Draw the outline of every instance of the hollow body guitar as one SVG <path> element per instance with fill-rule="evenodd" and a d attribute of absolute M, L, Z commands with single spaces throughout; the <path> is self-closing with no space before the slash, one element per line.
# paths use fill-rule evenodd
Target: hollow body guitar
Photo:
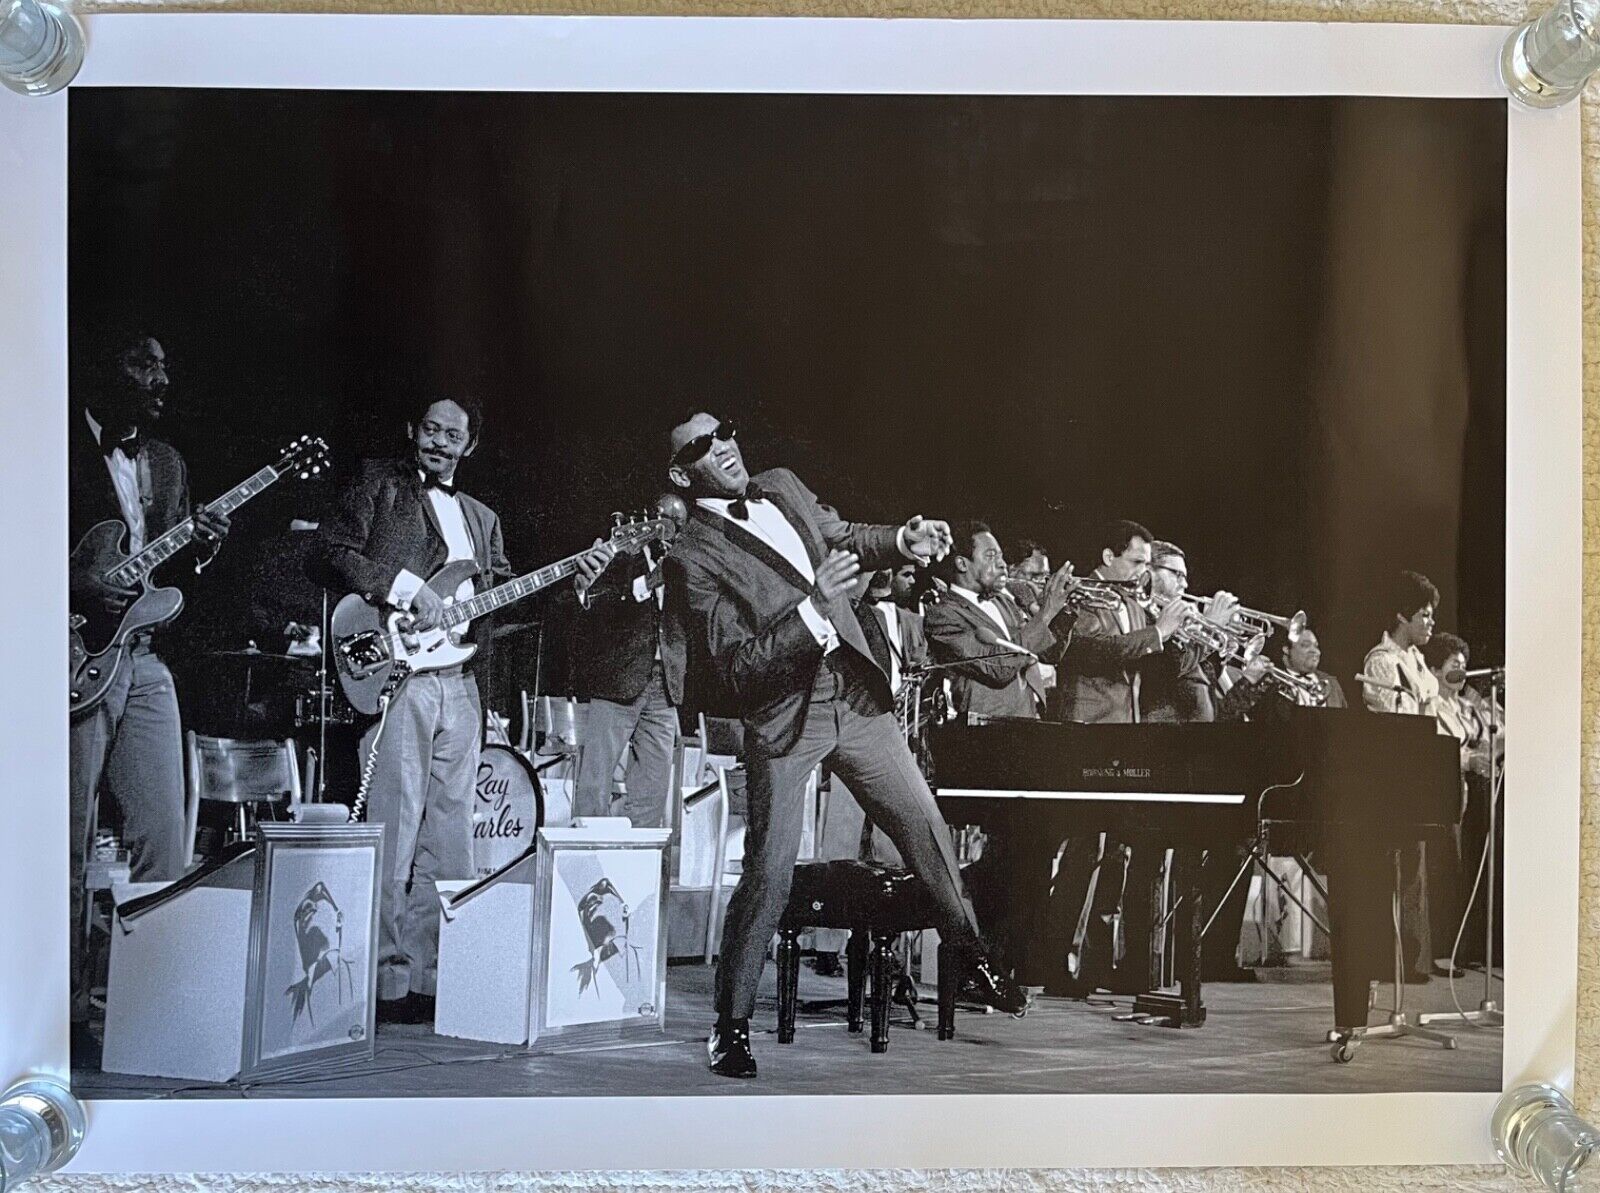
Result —
<path fill-rule="evenodd" d="M 149 582 L 155 569 L 194 540 L 195 526 L 193 517 L 184 519 L 131 555 L 126 550 L 128 530 L 121 520 L 105 520 L 90 528 L 69 556 L 70 574 L 97 574 L 110 583 L 136 590 L 139 595 L 118 614 L 94 606 L 70 610 L 70 714 L 75 719 L 99 706 L 125 663 L 128 643 L 140 633 L 173 621 L 183 609 L 183 593 L 175 587 L 156 587 Z M 303 435 L 289 446 L 278 461 L 260 470 L 211 503 L 208 508 L 228 516 L 282 478 L 290 476 L 305 478 L 321 471 L 327 460 L 327 444 L 321 439 Z"/>
<path fill-rule="evenodd" d="M 354 592 L 343 597 L 333 611 L 329 624 L 333 658 L 340 683 L 352 707 L 365 715 L 377 714 L 385 698 L 392 697 L 411 674 L 448 669 L 463 663 L 476 653 L 477 645 L 463 640 L 473 620 L 574 576 L 580 552 L 473 596 L 472 581 L 480 571 L 474 560 L 445 563 L 426 584 L 446 605 L 441 627 L 425 631 L 406 631 L 409 614 L 390 605 L 376 606 Z M 640 549 L 646 542 L 667 540 L 674 525 L 665 518 L 652 517 L 617 523 L 608 540 L 618 555 Z"/>

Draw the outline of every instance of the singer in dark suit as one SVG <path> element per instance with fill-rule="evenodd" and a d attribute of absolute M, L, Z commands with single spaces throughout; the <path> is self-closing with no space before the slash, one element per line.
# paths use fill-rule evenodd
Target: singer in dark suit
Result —
<path fill-rule="evenodd" d="M 439 913 L 435 881 L 472 877 L 471 819 L 483 726 L 481 699 L 473 676 L 461 666 L 413 674 L 399 689 L 382 724 L 370 727 L 359 744 L 361 763 L 373 762 L 367 820 L 384 825 L 386 873 L 383 877 L 378 936 L 378 1012 L 387 1022 L 431 1022 L 436 989 Z M 472 588 L 479 592 L 511 576 L 497 516 L 486 505 L 454 488 L 458 465 L 475 450 L 482 427 L 477 407 L 464 397 L 419 404 L 415 422 L 406 424 L 411 447 L 404 458 L 366 461 L 320 529 L 320 566 L 334 591 L 355 591 L 372 603 L 408 611 L 412 629 L 437 629 L 446 604 L 424 581 L 448 561 L 473 559 L 480 572 Z"/>
<path fill-rule="evenodd" d="M 748 1027 L 768 946 L 786 905 L 800 841 L 806 776 L 823 762 L 838 773 L 929 889 L 943 941 L 968 956 L 980 996 L 1014 1014 L 1026 1009 L 1026 997 L 981 954 L 974 916 L 964 894 L 950 834 L 892 714 L 888 681 L 873 657 L 846 594 L 859 569 L 891 566 L 903 559 L 934 559 L 949 548 L 948 526 L 915 516 L 899 528 L 846 522 L 786 469 L 749 476 L 732 425 L 698 412 L 671 432 L 669 477 L 691 500 L 690 518 L 668 557 L 665 650 L 669 694 L 691 709 L 737 716 L 744 721 L 749 810 L 744 871 L 728 907 L 716 983 L 717 1023 L 708 1043 L 712 1071 L 725 1076 L 754 1077 Z"/>

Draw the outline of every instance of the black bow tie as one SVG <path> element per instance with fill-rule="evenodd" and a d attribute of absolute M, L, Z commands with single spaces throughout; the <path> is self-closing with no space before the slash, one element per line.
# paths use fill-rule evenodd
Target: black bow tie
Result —
<path fill-rule="evenodd" d="M 765 499 L 766 495 L 763 489 L 753 481 L 749 481 L 743 495 L 731 501 L 728 508 L 730 515 L 741 521 L 747 521 L 749 517 L 749 510 L 748 503 L 752 501 L 761 501 Z"/>
<path fill-rule="evenodd" d="M 424 472 L 422 484 L 425 489 L 437 489 L 448 495 L 454 495 L 454 488 L 453 481 L 446 481 L 430 472 Z"/>
<path fill-rule="evenodd" d="M 102 431 L 100 445 L 105 455 L 109 457 L 119 447 L 129 459 L 136 459 L 141 449 L 143 440 L 137 427 L 132 427 L 120 432 L 113 432 L 108 428 Z"/>

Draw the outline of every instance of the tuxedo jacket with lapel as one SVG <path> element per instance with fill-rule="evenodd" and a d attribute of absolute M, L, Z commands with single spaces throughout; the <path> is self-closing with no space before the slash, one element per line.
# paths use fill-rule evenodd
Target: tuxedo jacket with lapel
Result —
<path fill-rule="evenodd" d="M 634 598 L 634 580 L 649 577 L 643 551 L 615 558 L 587 592 L 588 602 L 574 616 L 569 654 L 574 694 L 619 703 L 631 703 L 644 692 L 654 669 L 660 613 L 653 591 L 643 602 Z"/>
<path fill-rule="evenodd" d="M 364 460 L 358 474 L 319 529 L 319 569 L 334 591 L 356 592 L 372 603 L 383 604 L 402 568 L 426 580 L 446 562 L 449 551 L 416 467 L 407 460 Z M 494 512 L 473 497 L 459 492 L 458 499 L 480 572 L 473 585 L 479 593 L 512 575 L 505 557 L 500 525 Z"/>
<path fill-rule="evenodd" d="M 687 713 L 699 712 L 742 719 L 749 738 L 774 756 L 787 752 L 801 736 L 823 650 L 799 612 L 799 606 L 815 587 L 761 539 L 721 515 L 692 504 L 689 522 L 674 540 L 666 562 L 666 605 L 663 629 L 663 659 L 669 697 Z M 896 544 L 897 527 L 850 523 L 820 501 L 791 471 L 776 468 L 753 478 L 798 533 L 814 570 L 833 548 L 857 553 L 864 571 L 905 561 Z M 892 707 L 887 678 L 874 660 L 853 609 L 843 596 L 827 606 L 814 597 L 819 612 L 830 619 L 840 638 L 840 650 L 850 651 L 866 664 L 857 669 L 885 709 Z"/>
<path fill-rule="evenodd" d="M 69 547 L 75 547 L 84 534 L 95 525 L 104 520 L 125 521 L 102 447 L 95 439 L 80 408 L 73 409 L 69 431 Z M 186 466 L 180 454 L 170 444 L 146 436 L 138 464 L 144 513 L 146 544 L 188 516 L 189 494 Z"/>
<path fill-rule="evenodd" d="M 1001 636 L 1041 656 L 1057 647 L 1059 640 L 1054 628 L 1040 617 L 1023 620 L 1019 611 L 1011 602 L 995 601 L 1010 632 L 1003 634 L 982 609 L 958 592 L 948 592 L 924 613 L 924 628 L 933 662 L 961 664 L 948 673 L 957 713 L 961 719 L 1038 718 L 1039 708 L 1033 691 L 1022 680 L 1033 660 L 1019 654 L 984 659 L 1002 649 L 997 642 Z"/>

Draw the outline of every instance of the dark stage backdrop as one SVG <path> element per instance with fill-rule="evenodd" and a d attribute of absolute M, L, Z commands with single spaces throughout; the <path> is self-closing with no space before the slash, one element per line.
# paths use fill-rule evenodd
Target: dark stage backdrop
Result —
<path fill-rule="evenodd" d="M 613 510 L 643 505 L 664 485 L 665 429 L 689 406 L 739 419 L 751 468 L 787 464 L 850 518 L 896 521 L 912 513 L 990 519 L 1004 540 L 1028 534 L 1089 570 L 1100 520 L 1131 516 L 1188 548 L 1197 589 L 1229 588 L 1255 608 L 1308 611 L 1323 635 L 1328 668 L 1347 678 L 1388 620 L 1372 588 L 1400 566 L 1426 571 L 1444 592 L 1439 624 L 1468 636 L 1483 660 L 1500 658 L 1504 599 L 1504 106 L 1501 102 L 1274 99 L 391 94 L 89 89 L 72 94 L 70 254 L 75 397 L 85 399 L 83 361 L 124 331 L 158 335 L 171 359 L 168 435 L 187 455 L 197 497 L 233 484 L 294 432 L 324 433 L 344 462 L 395 445 L 407 403 L 422 395 L 474 394 L 488 410 L 487 433 L 462 482 L 501 513 L 513 563 L 526 569 L 588 544 Z M 224 561 L 192 587 L 186 625 L 219 641 L 242 641 L 243 577 L 290 515 L 314 509 L 320 493 L 275 493 L 239 515 Z"/>

